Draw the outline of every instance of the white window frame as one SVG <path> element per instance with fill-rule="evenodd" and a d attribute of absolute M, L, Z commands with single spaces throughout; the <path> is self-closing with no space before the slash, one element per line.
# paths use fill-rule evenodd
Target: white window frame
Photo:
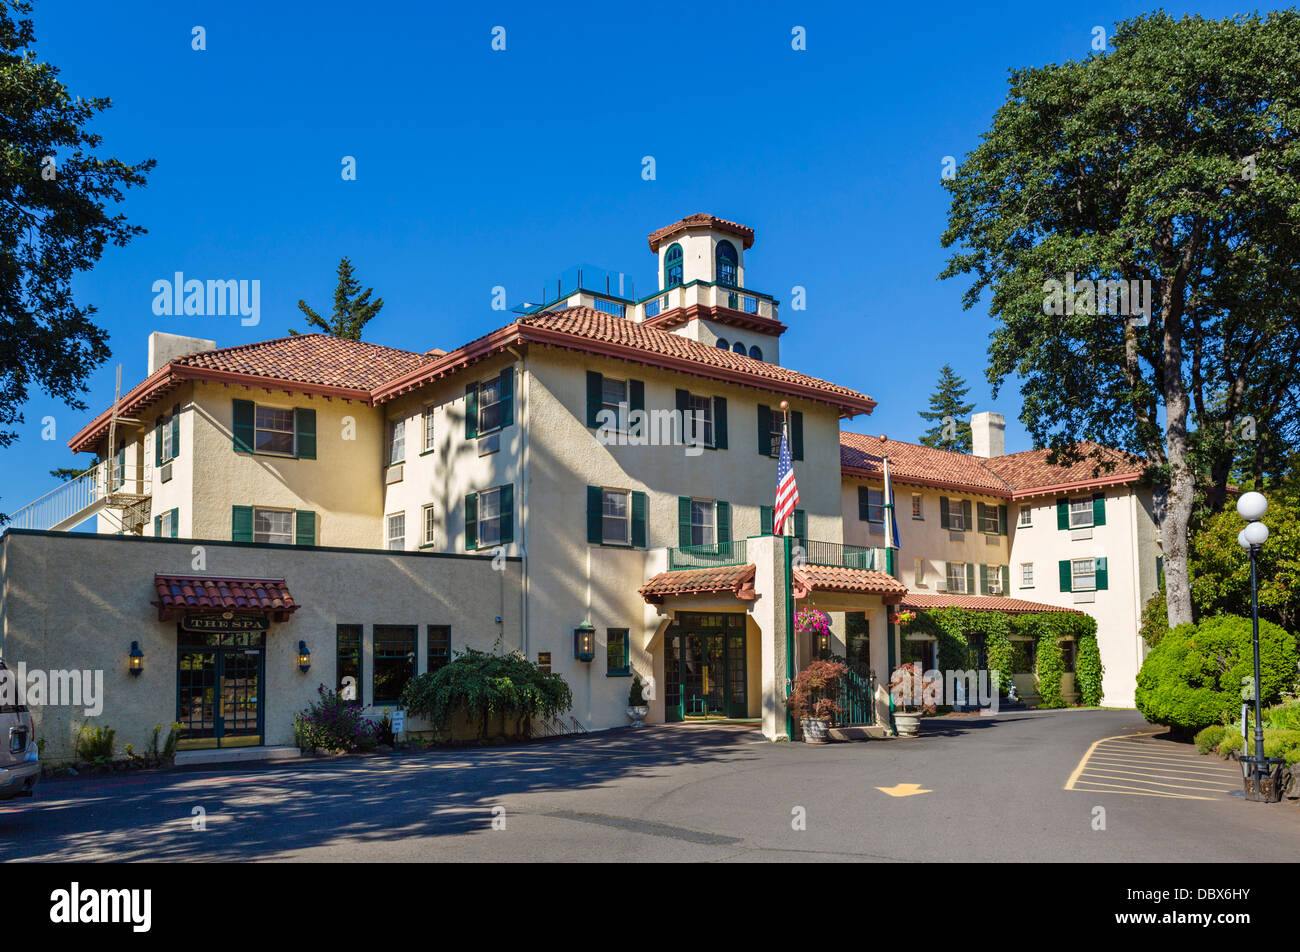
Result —
<path fill-rule="evenodd" d="M 269 508 L 253 508 L 253 541 L 263 543 L 293 545 L 295 531 L 293 510 L 288 510 Z M 287 529 L 284 533 L 268 530 L 259 532 L 258 527 L 259 517 L 265 515 L 287 516 Z M 284 542 L 277 541 L 277 537 L 283 535 Z"/>
<path fill-rule="evenodd" d="M 431 404 L 423 407 L 423 452 L 429 452 L 435 449 L 436 428 L 435 427 L 435 405 Z"/>
<path fill-rule="evenodd" d="M 500 499 L 501 487 L 494 487 L 477 494 L 477 544 L 479 548 L 499 546 L 501 535 L 501 512 Z M 489 508 L 495 509 L 493 515 L 486 515 Z"/>
<path fill-rule="evenodd" d="M 602 488 L 602 544 L 631 546 L 631 494 L 629 490 Z M 617 499 L 622 499 L 622 516 L 610 512 L 610 503 Z M 611 523 L 621 523 L 622 527 L 622 537 L 610 536 Z"/>
<path fill-rule="evenodd" d="M 914 561 L 914 585 L 921 587 L 925 587 L 925 560 L 917 557 Z"/>
<path fill-rule="evenodd" d="M 436 507 L 432 504 L 427 504 L 422 507 L 422 529 L 423 535 L 422 544 L 426 546 L 435 544 L 437 523 L 436 514 Z"/>
<path fill-rule="evenodd" d="M 161 458 L 164 465 L 175 459 L 177 455 L 177 448 L 174 444 L 173 435 L 173 420 L 177 415 L 175 411 L 170 415 L 164 418 L 161 428 L 161 439 L 162 445 Z"/>
<path fill-rule="evenodd" d="M 494 377 L 478 384 L 478 409 L 477 434 L 481 436 L 502 429 L 501 414 L 500 409 L 503 403 L 501 396 L 501 377 Z M 497 418 L 494 425 L 488 425 L 485 419 L 488 411 L 497 409 Z M 484 398 L 487 391 L 495 394 L 495 399 L 489 401 Z"/>
<path fill-rule="evenodd" d="M 987 515 L 983 518 L 980 517 L 980 511 L 977 507 L 976 514 L 977 521 L 979 524 L 978 529 L 982 534 L 989 535 L 1000 535 L 1000 514 L 997 505 L 984 505 L 983 510 Z M 991 519 L 992 524 L 992 529 L 986 527 L 985 523 Z"/>
<path fill-rule="evenodd" d="M 179 513 L 177 509 L 172 509 L 162 514 L 160 519 L 159 530 L 160 536 L 169 538 L 172 534 L 173 522 L 178 534 L 179 532 Z"/>
<path fill-rule="evenodd" d="M 1021 579 L 1020 588 L 1025 589 L 1030 588 L 1034 588 L 1034 563 L 1020 563 L 1021 575 Z"/>
<path fill-rule="evenodd" d="M 614 429 L 621 432 L 627 428 L 630 411 L 629 381 L 606 377 L 602 377 L 601 384 L 601 409 L 613 412 L 616 423 Z M 611 404 L 608 399 L 607 392 L 611 385 L 617 386 L 621 391 L 621 395 L 616 403 Z"/>
<path fill-rule="evenodd" d="M 924 520 L 922 494 L 916 493 L 912 493 L 912 518 L 915 520 Z"/>
<path fill-rule="evenodd" d="M 399 551 L 405 550 L 405 510 L 385 515 L 385 549 Z M 401 530 L 395 533 L 395 528 Z"/>
<path fill-rule="evenodd" d="M 253 448 L 255 453 L 265 455 L 292 457 L 296 456 L 296 440 L 295 411 L 291 408 L 277 407 L 259 404 L 254 404 L 254 425 Z M 289 434 L 289 447 L 287 451 L 263 448 L 260 443 L 259 435 L 263 432 L 273 434 Z M 266 426 L 262 425 L 261 415 L 263 411 L 280 414 L 288 414 L 288 430 L 276 426 Z M 164 431 L 170 428 L 164 423 Z"/>
<path fill-rule="evenodd" d="M 715 545 L 717 536 L 716 529 L 716 500 L 692 498 L 691 503 L 691 537 L 692 545 Z M 707 516 L 707 520 L 697 521 L 697 509 L 700 516 Z M 699 534 L 701 541 L 696 542 L 697 528 L 700 530 Z"/>
<path fill-rule="evenodd" d="M 1020 528 L 1027 527 L 1032 527 L 1032 507 L 1022 505 L 1019 509 L 1017 526 Z"/>
<path fill-rule="evenodd" d="M 1070 500 L 1069 505 L 1069 528 L 1073 529 L 1090 528 L 1094 527 L 1093 502 L 1091 498 L 1080 500 Z M 1075 521 L 1076 512 L 1086 517 L 1086 521 Z"/>
<path fill-rule="evenodd" d="M 965 523 L 963 500 L 957 499 L 949 499 L 949 531 L 963 532 L 967 531 L 967 527 Z"/>
<path fill-rule="evenodd" d="M 1004 596 L 1008 593 L 1002 590 L 1002 566 L 989 564 L 985 566 L 988 594 L 993 595 Z"/>
<path fill-rule="evenodd" d="M 946 574 L 945 581 L 947 586 L 946 591 L 950 593 L 965 594 L 971 594 L 966 591 L 966 563 L 962 562 L 949 562 L 946 566 Z M 954 569 L 956 569 L 956 577 L 959 582 L 959 587 L 954 587 L 953 583 L 954 573 Z"/>
<path fill-rule="evenodd" d="M 867 523 L 883 526 L 885 519 L 884 489 L 875 489 L 868 487 L 867 494 Z M 873 518 L 873 512 L 877 514 L 877 518 Z M 873 497 L 879 501 L 873 502 Z"/>
<path fill-rule="evenodd" d="M 1091 558 L 1071 560 L 1071 592 L 1089 592 L 1096 591 L 1096 558 Z M 1080 585 L 1077 580 L 1082 579 L 1091 579 L 1091 584 Z M 1086 572 L 1078 570 L 1086 564 L 1088 568 Z"/>
<path fill-rule="evenodd" d="M 389 422 L 387 454 L 387 465 L 396 465 L 404 462 L 406 453 L 405 446 L 405 418 L 397 418 Z"/>
<path fill-rule="evenodd" d="M 692 441 L 704 446 L 713 447 L 715 435 L 714 430 L 714 402 L 712 397 L 696 395 L 692 393 L 688 395 L 686 413 L 687 419 L 683 421 L 683 434 L 689 434 Z M 698 420 L 702 432 L 696 433 Z M 697 412 L 701 413 L 702 419 L 696 416 Z"/>

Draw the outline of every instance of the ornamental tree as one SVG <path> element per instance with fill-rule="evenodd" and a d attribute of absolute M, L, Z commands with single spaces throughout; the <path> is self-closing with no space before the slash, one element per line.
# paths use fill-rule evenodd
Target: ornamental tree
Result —
<path fill-rule="evenodd" d="M 1011 71 L 1009 95 L 982 141 L 946 183 L 952 201 L 942 245 L 956 248 L 942 276 L 972 275 L 963 303 L 970 308 L 986 294 L 995 321 L 987 373 L 995 394 L 1009 376 L 1018 378 L 1024 400 L 1021 418 L 1037 445 L 1050 447 L 1054 461 L 1077 462 L 1087 456 L 1078 441 L 1090 440 L 1144 454 L 1152 462 L 1150 476 L 1167 489 L 1162 525 L 1169 624 L 1193 619 L 1187 548 L 1199 452 L 1231 456 L 1238 421 L 1250 414 L 1258 432 L 1273 432 L 1300 385 L 1300 241 L 1300 115 L 1296 79 L 1300 72 L 1300 12 L 1287 11 L 1217 20 L 1152 13 L 1118 23 L 1107 53 L 1059 65 Z M 1223 483 L 1231 466 L 1219 466 Z"/>

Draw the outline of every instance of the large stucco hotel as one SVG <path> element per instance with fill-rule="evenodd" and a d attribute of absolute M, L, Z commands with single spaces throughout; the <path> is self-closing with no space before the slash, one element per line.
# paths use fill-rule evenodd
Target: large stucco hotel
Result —
<path fill-rule="evenodd" d="M 0 544 L 0 648 L 7 663 L 37 669 L 104 669 L 107 695 L 100 721 L 140 748 L 156 723 L 180 722 L 183 748 L 291 745 L 293 715 L 315 697 L 318 684 L 353 685 L 371 711 L 396 705 L 403 683 L 466 647 L 517 651 L 563 675 L 574 691 L 573 720 L 590 731 L 626 725 L 630 676 L 646 682 L 651 723 L 704 715 L 755 719 L 769 739 L 786 737 L 786 679 L 824 647 L 791 633 L 791 607 L 831 613 L 831 653 L 861 660 L 883 682 L 899 660 L 935 661 L 934 646 L 889 622 L 897 606 L 923 609 L 951 605 L 1008 612 L 1083 611 L 1097 619 L 1106 705 L 1131 706 L 1142 651 L 1138 616 L 1157 583 L 1160 545 L 1150 492 L 1139 485 L 1139 461 L 1106 450 L 1112 468 L 1050 466 L 1043 451 L 1004 454 L 1002 417 L 977 413 L 973 456 L 840 430 L 843 422 L 872 413 L 873 397 L 782 365 L 778 300 L 752 287 L 744 262 L 755 232 L 734 222 L 699 213 L 649 234 L 659 288 L 638 299 L 624 275 L 581 267 L 552 282 L 545 303 L 520 307 L 511 323 L 451 351 L 395 348 L 311 334 L 219 349 L 211 342 L 155 332 L 149 339 L 149 375 L 77 432 L 69 446 L 99 460 L 90 472 L 18 513 Z M 800 501 L 793 525 L 802 554 L 786 579 L 785 539 L 771 535 L 782 402 L 787 402 Z M 36 710 L 48 757 L 67 757 L 83 712 L 67 706 Z M 882 463 L 889 457 L 902 547 L 885 559 Z M 647 446 L 634 422 L 638 410 L 687 421 L 685 431 Z M 888 692 L 872 684 L 873 717 L 888 719 Z M 95 516 L 98 533 L 68 532 Z M 612 440 L 602 410 L 621 421 Z"/>

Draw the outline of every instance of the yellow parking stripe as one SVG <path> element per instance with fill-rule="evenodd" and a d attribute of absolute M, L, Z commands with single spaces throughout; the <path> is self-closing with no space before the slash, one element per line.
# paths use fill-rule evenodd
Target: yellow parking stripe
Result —
<path fill-rule="evenodd" d="M 1126 780 L 1130 782 L 1154 786 L 1180 789 L 1216 791 L 1221 790 L 1223 785 L 1200 781 L 1189 783 L 1185 781 L 1177 783 L 1163 783 L 1147 777 L 1136 777 L 1123 773 L 1090 769 L 1084 772 L 1083 777 L 1096 776 L 1103 777 L 1109 780 Z M 1172 777 L 1162 777 L 1163 780 L 1182 780 L 1182 778 Z"/>
<path fill-rule="evenodd" d="M 1177 749 L 1162 749 L 1150 741 L 1138 739 L 1155 736 L 1157 731 L 1103 738 L 1090 745 L 1066 782 L 1065 790 L 1185 799 L 1215 800 L 1227 796 L 1229 791 L 1224 789 L 1229 779 L 1240 774 L 1234 767 L 1207 762 L 1197 754 L 1183 754 Z"/>
<path fill-rule="evenodd" d="M 1114 790 L 1091 790 L 1080 787 L 1067 787 L 1067 789 L 1079 792 L 1112 793 L 1121 793 L 1125 795 L 1147 796 L 1168 798 L 1206 800 L 1214 800 L 1220 798 L 1161 792 L 1146 792 L 1132 789 L 1124 785 L 1102 783 L 1094 781 L 1086 781 L 1090 786 L 1109 787 L 1119 788 Z"/>
<path fill-rule="evenodd" d="M 1238 771 L 1207 770 L 1202 768 L 1174 763 L 1137 762 L 1129 760 L 1120 760 L 1113 757 L 1093 755 L 1089 763 L 1096 763 L 1150 770 L 1167 770 L 1206 778 L 1235 776 Z"/>

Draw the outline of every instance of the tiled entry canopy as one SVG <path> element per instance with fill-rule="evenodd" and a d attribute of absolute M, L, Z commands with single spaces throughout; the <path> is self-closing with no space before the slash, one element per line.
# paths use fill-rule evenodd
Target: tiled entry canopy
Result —
<path fill-rule="evenodd" d="M 169 621 L 179 612 L 205 610 L 264 614 L 278 622 L 286 621 L 298 607 L 288 589 L 284 579 L 202 577 L 155 574 L 154 583 L 159 599 L 152 603 L 158 607 L 160 620 Z"/>

